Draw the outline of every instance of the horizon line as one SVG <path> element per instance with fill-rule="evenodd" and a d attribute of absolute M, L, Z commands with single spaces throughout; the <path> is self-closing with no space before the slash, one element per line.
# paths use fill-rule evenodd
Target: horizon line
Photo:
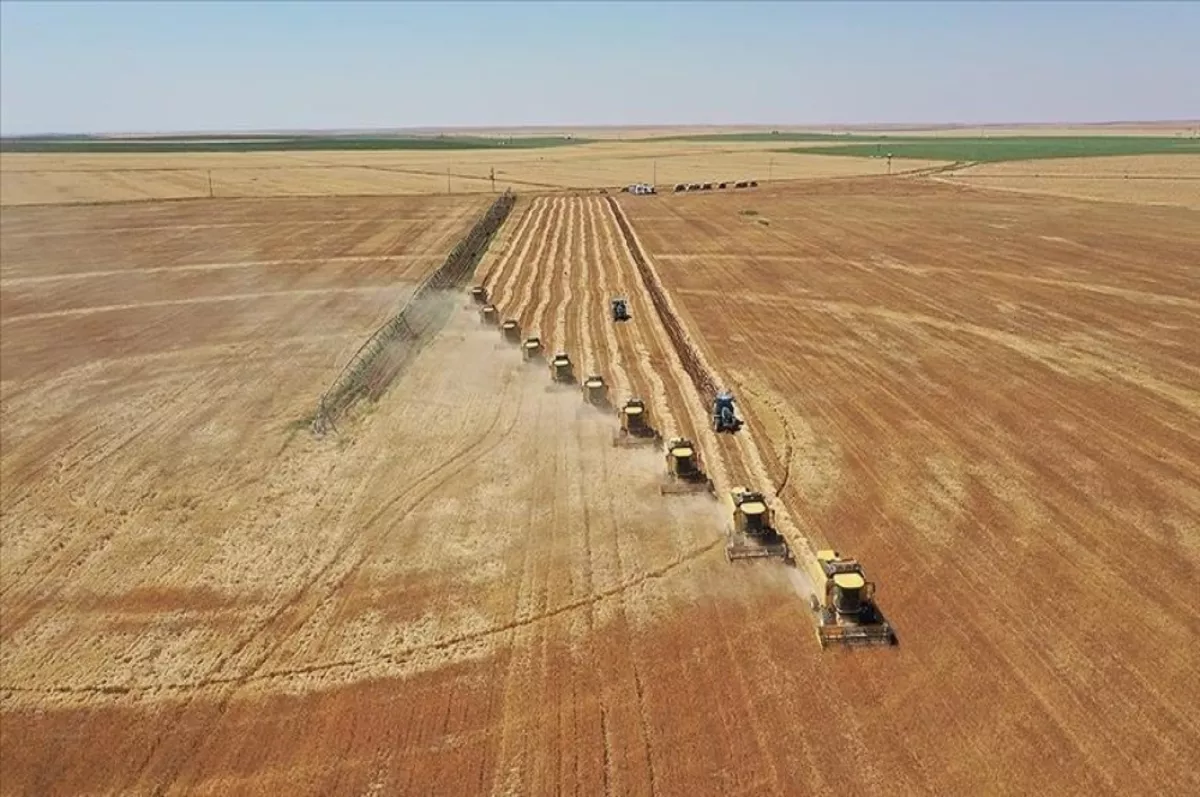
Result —
<path fill-rule="evenodd" d="M 1056 127 L 1168 126 L 1200 126 L 1200 119 L 1167 119 L 1137 120 L 1129 120 L 1006 122 L 967 123 L 957 122 L 875 122 L 853 123 L 794 123 L 784 124 L 760 122 L 730 123 L 583 124 L 477 125 L 422 126 L 404 127 L 370 127 L 207 129 L 144 131 L 39 132 L 35 133 L 0 134 L 0 140 L 10 140 L 51 137 L 123 137 L 127 138 L 198 135 L 313 135 L 324 134 L 357 135 L 375 133 L 423 133 L 428 134 L 473 132 L 570 131 L 603 130 L 609 131 L 698 130 L 773 130 L 792 132 L 832 130 L 868 130 L 885 129 L 908 130 L 942 130 Z"/>

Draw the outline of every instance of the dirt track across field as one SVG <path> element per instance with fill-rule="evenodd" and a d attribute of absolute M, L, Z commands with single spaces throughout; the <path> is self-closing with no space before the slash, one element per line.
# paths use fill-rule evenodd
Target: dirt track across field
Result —
<path fill-rule="evenodd" d="M 1187 599 L 1200 559 L 1200 387 L 1195 212 L 1076 203 L 896 180 L 816 183 L 801 191 L 686 197 L 551 196 L 520 200 L 478 273 L 502 314 L 610 383 L 614 404 L 638 394 L 662 433 L 692 436 L 720 489 L 742 484 L 768 492 L 797 547 L 829 543 L 862 560 L 901 639 L 899 648 L 822 652 L 815 639 L 803 573 L 774 562 L 727 564 L 722 549 L 726 504 L 706 497 L 660 497 L 661 452 L 613 448 L 616 415 L 585 407 L 578 387 L 551 390 L 548 365 L 527 364 L 465 305 L 387 394 L 323 440 L 309 437 L 301 421 L 346 355 L 454 243 L 486 203 L 454 200 L 289 200 L 268 215 L 263 204 L 5 211 L 3 233 L 3 560 L 0 564 L 0 768 L 5 793 L 510 794 L 1114 793 L 1197 789 L 1200 775 L 1185 763 L 1200 737 L 1195 717 L 1200 615 Z M 623 213 L 705 362 L 736 392 L 749 427 L 718 438 L 659 321 L 617 222 Z M 256 297 L 240 316 L 212 318 L 238 290 Z M 630 299 L 632 321 L 614 325 L 607 304 L 614 295 Z"/>

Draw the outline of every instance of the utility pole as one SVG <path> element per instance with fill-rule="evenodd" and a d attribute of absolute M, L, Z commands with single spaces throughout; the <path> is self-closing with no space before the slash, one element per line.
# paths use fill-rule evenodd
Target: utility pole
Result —
<path fill-rule="evenodd" d="M 495 169 L 493 165 L 490 171 L 491 190 L 494 194 L 496 190 L 495 183 Z"/>
<path fill-rule="evenodd" d="M 214 196 L 212 178 L 212 171 L 208 169 L 207 173 L 208 191 L 209 198 L 212 199 Z"/>

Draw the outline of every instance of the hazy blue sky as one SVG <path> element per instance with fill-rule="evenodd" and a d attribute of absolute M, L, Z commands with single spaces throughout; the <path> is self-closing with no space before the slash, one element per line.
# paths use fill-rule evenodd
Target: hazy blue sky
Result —
<path fill-rule="evenodd" d="M 36 0 L 0 2 L 0 130 L 6 133 L 507 125 L 1082 121 L 1200 118 L 1200 2 L 780 2 L 560 3 L 450 2 L 199 2 L 58 3 Z"/>

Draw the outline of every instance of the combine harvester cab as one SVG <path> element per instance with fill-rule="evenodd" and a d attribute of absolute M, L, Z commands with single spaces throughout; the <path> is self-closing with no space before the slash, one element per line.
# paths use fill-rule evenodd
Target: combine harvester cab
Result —
<path fill-rule="evenodd" d="M 504 321 L 501 326 L 501 335 L 506 342 L 514 344 L 520 344 L 521 340 L 521 331 L 518 321 L 512 319 Z"/>
<path fill-rule="evenodd" d="M 611 312 L 613 321 L 616 322 L 626 321 L 630 319 L 627 299 L 620 297 L 611 299 Z"/>
<path fill-rule="evenodd" d="M 774 514 L 761 493 L 738 487 L 731 491 L 733 506 L 733 523 L 728 532 L 726 555 L 729 562 L 742 559 L 777 557 L 789 564 L 795 562 L 786 540 L 774 528 Z"/>
<path fill-rule="evenodd" d="M 595 374 L 587 377 L 583 383 L 582 388 L 584 399 L 588 404 L 598 408 L 607 408 L 609 405 L 608 388 L 607 384 L 601 375 Z"/>
<path fill-rule="evenodd" d="M 706 493 L 715 495 L 713 482 L 702 469 L 699 458 L 699 454 L 691 440 L 684 438 L 673 438 L 668 444 L 666 454 L 667 479 L 660 485 L 660 494 L 667 495 Z"/>
<path fill-rule="evenodd" d="M 498 310 L 494 304 L 487 304 L 480 308 L 480 319 L 482 324 L 487 325 L 498 325 Z"/>
<path fill-rule="evenodd" d="M 644 401 L 638 398 L 630 398 L 618 411 L 620 427 L 614 434 L 613 447 L 660 446 L 662 442 L 661 434 L 652 428 L 648 420 Z"/>
<path fill-rule="evenodd" d="M 554 384 L 548 389 L 554 389 L 558 387 L 573 384 L 575 380 L 573 365 L 568 355 L 564 352 L 560 352 L 554 356 L 549 365 L 551 377 Z"/>
<path fill-rule="evenodd" d="M 486 287 L 482 285 L 477 285 L 472 287 L 469 291 L 472 301 L 477 305 L 486 305 L 488 302 L 488 293 Z"/>
<path fill-rule="evenodd" d="M 524 361 L 529 362 L 534 362 L 544 358 L 543 348 L 540 339 L 534 335 L 525 339 L 522 345 L 522 356 Z"/>
<path fill-rule="evenodd" d="M 866 581 L 862 566 L 854 559 L 841 557 L 835 550 L 818 551 L 817 561 L 825 577 L 824 599 L 823 604 L 814 594 L 810 599 L 811 607 L 818 617 L 818 638 L 823 649 L 831 644 L 854 645 L 894 645 L 898 642 L 894 631 L 878 608 L 874 600 L 875 586 L 873 582 Z"/>
<path fill-rule="evenodd" d="M 727 391 L 721 391 L 714 399 L 712 415 L 713 428 L 715 432 L 736 432 L 742 427 L 742 422 L 737 416 L 734 406 L 734 395 Z"/>

